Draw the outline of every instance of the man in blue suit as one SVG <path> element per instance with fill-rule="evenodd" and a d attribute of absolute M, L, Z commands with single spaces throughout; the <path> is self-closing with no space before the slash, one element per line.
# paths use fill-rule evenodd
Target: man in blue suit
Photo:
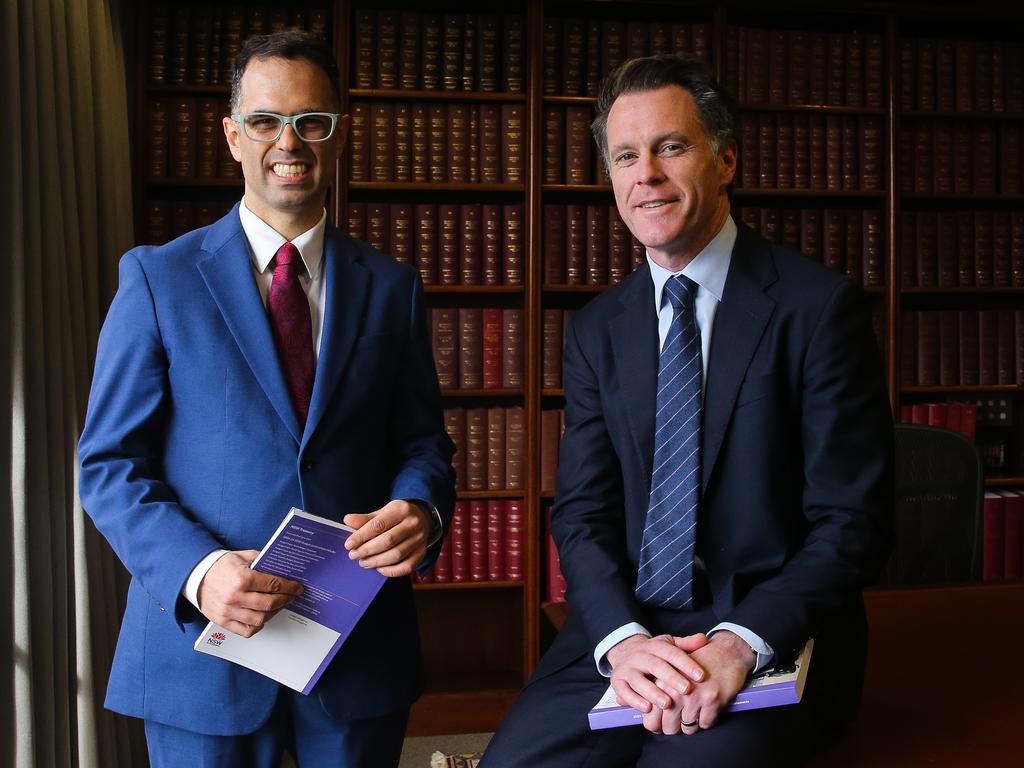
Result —
<path fill-rule="evenodd" d="M 891 503 L 891 423 L 879 357 L 863 295 L 853 283 L 792 251 L 772 244 L 732 220 L 728 192 L 737 167 L 734 106 L 700 61 L 673 54 L 629 61 L 603 85 L 593 126 L 623 220 L 647 250 L 647 263 L 578 312 L 566 335 L 564 355 L 566 422 L 560 453 L 552 531 L 568 586 L 569 617 L 485 754 L 485 768 L 600 766 L 790 766 L 800 764 L 817 738 L 857 705 L 866 633 L 861 592 L 886 555 Z M 753 670 L 790 662 L 811 635 L 816 641 L 802 704 L 729 714 L 726 710 Z M 644 711 L 644 727 L 588 731 L 587 713 L 610 683 L 620 702 Z"/>
<path fill-rule="evenodd" d="M 415 271 L 336 230 L 326 218 L 325 197 L 345 140 L 348 118 L 340 115 L 336 65 L 324 44 L 313 35 L 291 31 L 249 39 L 237 59 L 226 139 L 246 178 L 244 199 L 223 219 L 160 247 L 137 247 L 122 257 L 118 290 L 101 333 L 87 421 L 79 447 L 83 504 L 133 576 L 106 699 L 108 708 L 143 719 L 154 766 L 207 765 L 277 766 L 285 748 L 304 766 L 396 766 L 410 706 L 419 693 L 420 649 L 409 573 L 432 563 L 454 506 L 453 447 L 443 428 L 436 376 L 423 316 L 422 287 Z M 209 620 L 249 637 L 302 590 L 299 584 L 250 570 L 249 564 L 292 505 L 351 525 L 350 556 L 390 578 L 308 698 L 240 666 L 192 650 L 193 641 Z"/>

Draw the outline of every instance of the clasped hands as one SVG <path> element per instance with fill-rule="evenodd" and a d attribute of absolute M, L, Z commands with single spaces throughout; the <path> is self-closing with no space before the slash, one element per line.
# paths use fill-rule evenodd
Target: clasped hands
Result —
<path fill-rule="evenodd" d="M 250 565 L 259 553 L 255 549 L 227 552 L 210 567 L 199 586 L 198 597 L 201 612 L 211 621 L 243 637 L 252 637 L 278 612 L 302 593 L 304 587 L 298 582 L 251 569 Z M 418 504 L 395 499 L 372 513 L 345 515 L 343 522 L 356 530 L 345 542 L 349 558 L 357 559 L 361 567 L 374 568 L 388 578 L 408 576 L 426 554 L 431 521 L 427 514 Z"/>
<path fill-rule="evenodd" d="M 693 734 L 712 727 L 743 686 L 756 658 L 751 648 L 734 633 L 724 630 L 709 638 L 702 633 L 683 637 L 664 635 L 651 638 L 641 635 L 630 636 L 616 645 L 606 655 L 612 667 L 611 682 L 620 705 L 630 706 L 644 713 L 643 724 L 649 732 L 661 734 Z"/>

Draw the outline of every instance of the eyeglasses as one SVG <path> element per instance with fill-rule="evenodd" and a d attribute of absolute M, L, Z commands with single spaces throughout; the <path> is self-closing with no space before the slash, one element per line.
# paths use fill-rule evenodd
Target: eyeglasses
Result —
<path fill-rule="evenodd" d="M 242 124 L 244 132 L 249 139 L 259 142 L 273 142 L 278 140 L 283 132 L 285 125 L 291 124 L 298 138 L 305 142 L 320 142 L 328 140 L 334 134 L 340 114 L 336 113 L 318 112 L 311 112 L 290 116 L 269 112 L 250 112 L 231 115 L 232 120 Z"/>

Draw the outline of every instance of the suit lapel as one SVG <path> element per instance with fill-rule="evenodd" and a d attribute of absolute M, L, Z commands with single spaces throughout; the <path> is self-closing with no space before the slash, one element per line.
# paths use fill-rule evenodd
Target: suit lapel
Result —
<path fill-rule="evenodd" d="M 629 278 L 630 283 L 620 298 L 623 308 L 622 312 L 610 319 L 609 324 L 616 371 L 636 449 L 645 475 L 649 477 L 652 471 L 658 359 L 658 332 L 649 267 L 645 264 Z"/>
<path fill-rule="evenodd" d="M 204 240 L 203 249 L 211 255 L 197 263 L 197 267 L 216 303 L 232 336 L 261 387 L 297 443 L 301 441 L 301 429 L 279 363 L 266 312 L 253 276 L 249 251 L 239 219 L 236 205 L 230 214 L 213 225 Z"/>
<path fill-rule="evenodd" d="M 740 224 L 721 303 L 715 316 L 706 382 L 702 439 L 702 491 L 706 489 L 727 429 L 743 379 L 774 309 L 775 303 L 763 290 L 777 277 L 766 245 Z"/>
<path fill-rule="evenodd" d="M 324 324 L 311 402 L 302 444 L 307 443 L 320 421 L 349 359 L 359 331 L 369 291 L 369 273 L 353 256 L 353 248 L 345 246 L 341 235 L 328 223 L 325 239 L 324 263 L 326 284 Z"/>

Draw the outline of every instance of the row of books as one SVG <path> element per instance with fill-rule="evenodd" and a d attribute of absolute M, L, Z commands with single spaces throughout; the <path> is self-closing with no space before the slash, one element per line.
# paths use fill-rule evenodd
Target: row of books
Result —
<path fill-rule="evenodd" d="M 172 98 L 151 98 L 148 102 L 148 132 L 145 167 L 150 178 L 211 179 L 224 178 L 241 179 L 240 165 L 232 156 L 224 137 L 222 119 L 231 112 L 226 99 L 177 96 Z"/>
<path fill-rule="evenodd" d="M 329 41 L 330 15 L 327 7 L 282 7 L 278 5 L 236 4 L 225 6 L 206 4 L 191 5 L 159 3 L 152 7 L 149 23 L 149 50 L 148 71 L 149 81 L 154 84 L 227 84 L 231 83 L 234 59 L 247 37 L 294 27 L 309 30 Z"/>
<path fill-rule="evenodd" d="M 982 579 L 986 581 L 1020 579 L 1024 574 L 1022 563 L 1024 559 L 1024 489 L 1020 488 L 991 489 L 985 493 L 983 504 L 982 545 Z"/>
<path fill-rule="evenodd" d="M 985 120 L 967 122 L 960 120 L 920 119 L 903 121 L 898 135 L 897 171 L 898 189 L 902 194 L 973 194 L 1020 193 L 1022 189 L 1021 178 L 1021 127 L 1007 122 L 998 124 Z"/>
<path fill-rule="evenodd" d="M 542 86 L 544 95 L 595 96 L 602 79 L 627 59 L 659 54 L 689 52 L 710 63 L 711 25 L 706 23 L 671 23 L 659 21 L 631 21 L 549 17 L 544 20 L 542 47 Z"/>
<path fill-rule="evenodd" d="M 903 353 L 901 357 L 901 383 L 905 385 L 936 386 L 957 386 L 1024 385 L 1024 310 L 924 310 L 903 312 L 901 330 Z"/>
<path fill-rule="evenodd" d="M 235 200 L 180 200 L 148 199 L 145 205 L 145 230 L 141 234 L 140 243 L 152 245 L 161 245 L 194 229 L 211 224 L 226 214 L 234 206 Z"/>
<path fill-rule="evenodd" d="M 521 204 L 352 202 L 347 206 L 347 230 L 352 236 L 365 241 L 382 252 L 391 254 L 398 260 L 416 267 L 425 285 L 522 285 L 524 256 L 523 208 Z"/>
<path fill-rule="evenodd" d="M 518 184 L 524 182 L 526 138 L 525 105 L 520 103 L 494 104 L 357 101 L 351 105 L 351 125 L 349 141 L 350 177 L 351 181 Z"/>
<path fill-rule="evenodd" d="M 725 29 L 723 72 L 723 84 L 733 92 L 741 104 L 808 104 L 876 108 L 883 107 L 883 48 L 881 34 L 873 31 L 827 32 L 816 30 L 792 30 L 729 26 Z"/>
<path fill-rule="evenodd" d="M 1024 287 L 1024 211 L 990 210 L 900 211 L 898 220 L 901 267 L 901 284 L 905 287 Z"/>
<path fill-rule="evenodd" d="M 740 114 L 739 122 L 740 150 L 737 178 L 743 189 L 805 189 L 839 191 L 878 191 L 882 189 L 882 119 L 875 116 L 783 114 L 760 112 Z"/>
<path fill-rule="evenodd" d="M 450 13 L 357 9 L 355 15 L 353 76 L 356 88 L 423 90 L 506 92 L 522 92 L 525 88 L 525 32 L 523 16 L 463 13 Z"/>
<path fill-rule="evenodd" d="M 541 372 L 542 378 L 542 389 L 559 389 L 563 386 L 562 367 L 562 353 L 564 345 L 564 335 L 576 310 L 555 308 L 545 308 L 542 312 L 542 334 L 541 338 L 542 360 Z M 553 485 L 544 487 L 550 489 Z"/>
<path fill-rule="evenodd" d="M 844 274 L 850 279 L 867 287 L 885 285 L 884 236 L 883 213 L 877 209 L 801 208 L 788 208 L 741 206 L 738 211 L 741 222 L 760 232 L 767 239 L 799 250 L 806 256 Z"/>
<path fill-rule="evenodd" d="M 939 427 L 962 433 L 961 434 L 973 442 L 977 436 L 978 413 L 978 405 L 970 402 L 926 402 L 900 405 L 900 423 Z"/>
<path fill-rule="evenodd" d="M 445 427 L 456 448 L 452 463 L 456 473 L 456 491 L 506 491 L 523 490 L 525 486 L 523 472 L 524 426 L 524 410 L 519 407 L 494 406 L 477 408 L 444 408 Z"/>
<path fill-rule="evenodd" d="M 543 109 L 543 154 L 542 179 L 544 184 L 562 184 L 583 185 L 607 183 L 608 179 L 601 156 L 596 150 L 590 127 L 594 110 L 589 106 L 565 106 L 557 104 L 546 104 Z"/>
<path fill-rule="evenodd" d="M 1021 87 L 1024 74 L 1024 45 L 1020 41 L 978 40 L 922 37 L 900 39 L 898 45 L 898 84 L 897 97 L 900 108 L 906 110 L 952 112 L 997 112 L 1024 113 L 1024 94 Z"/>
<path fill-rule="evenodd" d="M 541 425 L 540 444 L 541 448 L 540 479 L 542 493 L 546 495 L 553 495 L 555 490 L 560 442 L 565 426 L 565 409 L 543 409 L 541 415 Z"/>
<path fill-rule="evenodd" d="M 485 501 L 457 501 L 448 535 L 442 544 L 437 561 L 425 577 L 417 577 L 416 581 L 428 583 L 502 581 L 523 581 L 525 510 L 523 500 L 489 500 Z"/>
<path fill-rule="evenodd" d="M 523 311 L 517 307 L 509 309 L 465 307 L 453 308 L 435 307 L 428 310 L 432 347 L 440 388 L 445 389 L 506 389 L 523 387 Z"/>
<path fill-rule="evenodd" d="M 543 267 L 544 283 L 548 285 L 602 285 L 615 284 L 644 261 L 646 249 L 630 234 L 615 205 L 545 204 L 543 208 Z"/>

